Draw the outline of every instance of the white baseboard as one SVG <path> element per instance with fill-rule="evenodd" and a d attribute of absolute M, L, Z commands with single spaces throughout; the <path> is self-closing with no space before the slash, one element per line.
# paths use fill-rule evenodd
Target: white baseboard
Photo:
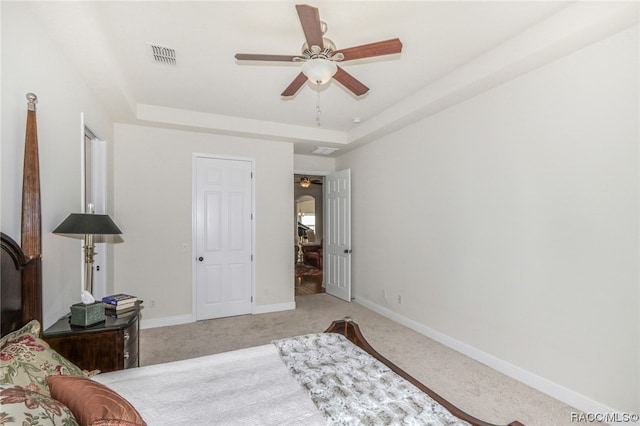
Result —
<path fill-rule="evenodd" d="M 140 329 L 146 329 L 167 326 L 177 325 L 195 322 L 196 320 L 195 315 L 183 315 L 150 319 L 145 319 L 143 317 L 140 323 Z M 288 303 L 264 305 L 255 305 L 252 314 L 260 314 L 283 311 L 290 310 L 295 310 L 296 306 L 295 302 Z"/>
<path fill-rule="evenodd" d="M 188 314 L 190 315 L 183 315 L 150 319 L 144 319 L 144 314 L 140 322 L 140 328 L 143 329 L 155 328 L 159 327 L 177 325 L 195 322 L 195 316 Z"/>
<path fill-rule="evenodd" d="M 399 323 L 469 357 L 552 397 L 585 413 L 615 413 L 618 411 L 535 374 L 507 362 L 417 322 L 361 297 L 356 297 L 355 302 L 367 308 Z"/>
<path fill-rule="evenodd" d="M 295 310 L 296 306 L 295 301 L 293 302 L 276 304 L 264 305 L 256 305 L 253 310 L 253 314 L 261 314 L 275 312 L 291 310 Z"/>

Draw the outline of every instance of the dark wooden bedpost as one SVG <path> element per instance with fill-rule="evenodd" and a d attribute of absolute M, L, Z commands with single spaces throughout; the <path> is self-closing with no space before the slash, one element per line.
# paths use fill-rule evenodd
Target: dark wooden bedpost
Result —
<path fill-rule="evenodd" d="M 24 287 L 22 296 L 26 303 L 23 313 L 23 320 L 37 319 L 42 323 L 43 316 L 42 303 L 42 282 L 41 249 L 42 234 L 41 229 L 41 211 L 40 188 L 38 143 L 37 133 L 36 110 L 37 96 L 31 92 L 27 94 L 28 105 L 24 157 L 21 230 L 21 246 L 27 261 L 23 271 L 26 280 L 31 281 L 36 285 Z"/>

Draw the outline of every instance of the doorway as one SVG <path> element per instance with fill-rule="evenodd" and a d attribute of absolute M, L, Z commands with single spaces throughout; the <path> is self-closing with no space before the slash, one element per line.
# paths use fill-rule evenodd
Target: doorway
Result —
<path fill-rule="evenodd" d="M 295 275 L 295 296 L 300 296 L 323 293 L 324 289 L 323 279 L 324 273 L 323 260 L 324 252 L 323 248 L 324 212 L 323 202 L 324 198 L 323 186 L 324 177 L 320 175 L 304 174 L 294 174 L 294 223 L 296 228 L 294 245 L 295 255 L 294 259 Z"/>
<path fill-rule="evenodd" d="M 80 114 L 84 129 L 81 150 L 83 159 L 82 166 L 83 177 L 82 182 L 82 195 L 83 213 L 107 214 L 107 187 L 107 149 L 106 142 L 98 138 L 84 123 L 84 114 Z M 107 275 L 108 271 L 106 242 L 108 237 L 96 235 L 94 240 L 95 248 L 93 269 L 93 296 L 98 300 L 107 295 Z M 87 288 L 87 284 L 83 282 L 82 289 Z M 82 280 L 86 279 L 84 272 Z"/>

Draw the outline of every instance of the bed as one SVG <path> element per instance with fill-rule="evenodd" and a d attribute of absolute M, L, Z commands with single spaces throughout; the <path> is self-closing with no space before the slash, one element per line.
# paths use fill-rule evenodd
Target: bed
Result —
<path fill-rule="evenodd" d="M 462 411 L 378 353 L 364 338 L 357 324 L 350 317 L 335 321 L 323 332 L 277 340 L 271 344 L 187 360 L 100 374 L 83 371 L 50 348 L 42 338 L 42 300 L 39 245 L 40 226 L 22 227 L 22 241 L 35 241 L 35 250 L 28 254 L 9 235 L 1 234 L 2 290 L 2 338 L 0 346 L 0 424 L 117 425 L 331 425 L 490 425 Z M 22 208 L 31 223 L 40 223 L 39 201 Z M 27 199 L 32 199 L 33 184 L 23 188 Z M 32 114 L 35 121 L 35 109 L 28 112 L 28 121 Z M 515 420 L 508 426 L 523 426 Z M 32 166 L 25 161 L 25 172 Z M 29 145 L 29 124 L 26 149 Z"/>

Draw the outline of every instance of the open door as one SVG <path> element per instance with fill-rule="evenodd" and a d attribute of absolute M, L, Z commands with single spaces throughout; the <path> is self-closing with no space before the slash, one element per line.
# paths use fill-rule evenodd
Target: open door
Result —
<path fill-rule="evenodd" d="M 106 141 L 100 140 L 85 124 L 84 113 L 80 113 L 80 122 L 82 131 L 81 154 L 83 158 L 82 167 L 83 177 L 81 187 L 82 192 L 81 196 L 83 208 L 80 210 L 85 213 L 92 213 L 103 214 L 107 213 L 106 193 L 107 179 L 107 148 Z M 98 300 L 107 295 L 107 274 L 108 270 L 107 259 L 107 249 L 104 236 L 94 236 L 95 249 L 93 269 L 93 296 Z M 82 273 L 83 281 L 81 289 L 86 289 L 86 276 L 83 268 Z M 84 266 L 84 254 L 81 255 L 82 263 Z"/>
<path fill-rule="evenodd" d="M 324 267 L 326 292 L 346 301 L 351 301 L 351 200 L 350 168 L 327 175 L 325 181 L 325 228 L 324 235 L 325 246 Z"/>

